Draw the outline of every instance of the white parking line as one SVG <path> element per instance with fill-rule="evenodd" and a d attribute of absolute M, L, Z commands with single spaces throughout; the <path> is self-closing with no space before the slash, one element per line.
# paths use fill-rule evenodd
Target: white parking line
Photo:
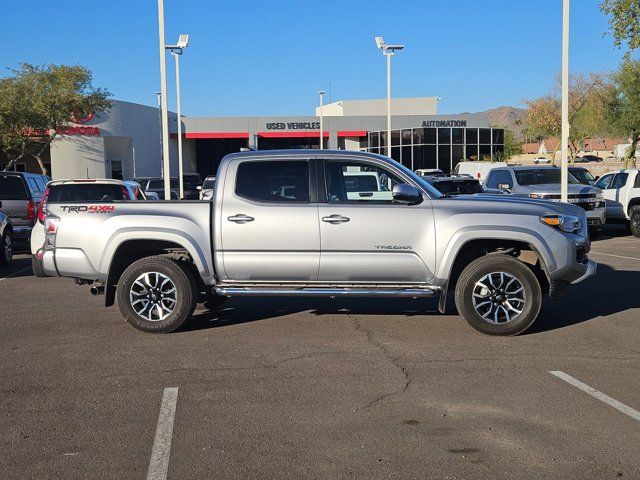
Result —
<path fill-rule="evenodd" d="M 28 267 L 21 269 L 3 278 L 0 278 L 0 282 L 1 282 L 7 279 L 15 276 L 21 273 L 26 271 L 31 270 L 31 267 Z"/>
<path fill-rule="evenodd" d="M 618 258 L 625 259 L 640 261 L 640 258 L 624 256 L 612 254 L 602 253 L 600 252 L 590 251 L 589 254 L 593 254 L 607 256 L 614 257 Z"/>
<path fill-rule="evenodd" d="M 154 442 L 148 471 L 147 480 L 165 480 L 167 476 L 171 443 L 177 401 L 178 393 L 178 387 L 173 388 L 165 388 L 163 394 Z"/>
<path fill-rule="evenodd" d="M 585 384 L 571 376 L 561 371 L 550 371 L 551 374 L 563 380 L 599 400 L 623 413 L 640 422 L 640 412 L 616 400 L 586 384 Z"/>

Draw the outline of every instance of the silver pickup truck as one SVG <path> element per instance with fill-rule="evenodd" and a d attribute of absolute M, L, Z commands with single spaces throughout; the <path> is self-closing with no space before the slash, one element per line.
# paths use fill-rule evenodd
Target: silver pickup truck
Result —
<path fill-rule="evenodd" d="M 491 335 L 514 335 L 527 329 L 539 314 L 543 292 L 559 299 L 565 287 L 595 274 L 596 264 L 587 257 L 590 247 L 584 210 L 572 205 L 538 200 L 474 196 L 446 197 L 399 163 L 380 155 L 342 151 L 285 150 L 234 153 L 221 160 L 212 201 L 185 201 L 48 203 L 45 225 L 46 237 L 43 264 L 46 275 L 75 277 L 78 283 L 93 283 L 92 293 L 105 295 L 106 307 L 116 303 L 124 319 L 136 328 L 149 332 L 170 332 L 187 321 L 199 301 L 217 302 L 229 297 L 257 296 L 392 297 L 414 298 L 440 296 L 439 310 L 447 308 L 447 292 L 454 293 L 457 310 L 473 328 Z M 378 180 L 373 193 L 365 182 L 352 182 L 354 172 L 374 172 Z"/>

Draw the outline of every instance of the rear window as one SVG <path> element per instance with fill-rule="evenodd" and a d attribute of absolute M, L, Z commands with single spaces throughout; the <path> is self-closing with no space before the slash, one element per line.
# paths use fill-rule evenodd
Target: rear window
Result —
<path fill-rule="evenodd" d="M 10 175 L 0 175 L 0 200 L 26 200 L 29 198 L 24 184 L 21 178 L 22 177 Z"/>
<path fill-rule="evenodd" d="M 154 180 L 150 180 L 147 189 L 153 190 L 160 189 L 164 189 L 164 180 L 160 179 L 156 179 Z M 173 179 L 173 177 L 170 181 L 170 188 L 176 189 L 179 188 L 179 183 L 178 179 Z"/>
<path fill-rule="evenodd" d="M 71 184 L 55 185 L 51 186 L 48 201 L 50 203 L 79 202 L 99 202 L 119 200 L 128 200 L 128 196 L 120 185 L 110 184 L 90 184 Z"/>
<path fill-rule="evenodd" d="M 441 193 L 446 194 L 472 194 L 484 192 L 478 181 L 472 180 L 468 181 L 448 181 L 438 182 L 434 183 L 434 187 L 438 189 Z"/>

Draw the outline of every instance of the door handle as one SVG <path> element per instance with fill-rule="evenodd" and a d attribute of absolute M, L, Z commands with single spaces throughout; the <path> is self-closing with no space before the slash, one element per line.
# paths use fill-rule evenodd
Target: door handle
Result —
<path fill-rule="evenodd" d="M 334 214 L 332 215 L 323 217 L 321 221 L 333 224 L 338 224 L 348 222 L 350 221 L 350 218 L 342 216 L 338 214 Z"/>
<path fill-rule="evenodd" d="M 239 224 L 244 224 L 248 222 L 254 221 L 254 218 L 244 214 L 236 214 L 236 215 L 228 217 L 228 220 Z"/>

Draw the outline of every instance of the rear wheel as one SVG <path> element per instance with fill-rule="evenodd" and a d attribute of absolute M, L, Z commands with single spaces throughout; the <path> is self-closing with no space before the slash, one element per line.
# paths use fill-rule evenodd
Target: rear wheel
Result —
<path fill-rule="evenodd" d="M 13 236 L 11 231 L 7 229 L 5 231 L 0 239 L 0 266 L 7 266 L 11 263 L 12 259 L 13 251 Z"/>
<path fill-rule="evenodd" d="M 168 333 L 178 328 L 192 315 L 197 303 L 198 288 L 193 273 L 183 262 L 168 257 L 156 256 L 141 259 L 130 265 L 123 273 L 117 285 L 117 302 L 120 313 L 128 323 L 137 329 L 151 333 Z"/>
<path fill-rule="evenodd" d="M 640 206 L 635 206 L 632 211 L 630 217 L 630 230 L 632 234 L 636 237 L 640 237 Z"/>
<path fill-rule="evenodd" d="M 463 270 L 456 285 L 455 299 L 458 312 L 474 329 L 489 335 L 516 335 L 524 331 L 535 321 L 541 308 L 542 296 L 540 283 L 530 268 L 515 258 L 500 254 L 492 254 L 474 260 Z"/>

